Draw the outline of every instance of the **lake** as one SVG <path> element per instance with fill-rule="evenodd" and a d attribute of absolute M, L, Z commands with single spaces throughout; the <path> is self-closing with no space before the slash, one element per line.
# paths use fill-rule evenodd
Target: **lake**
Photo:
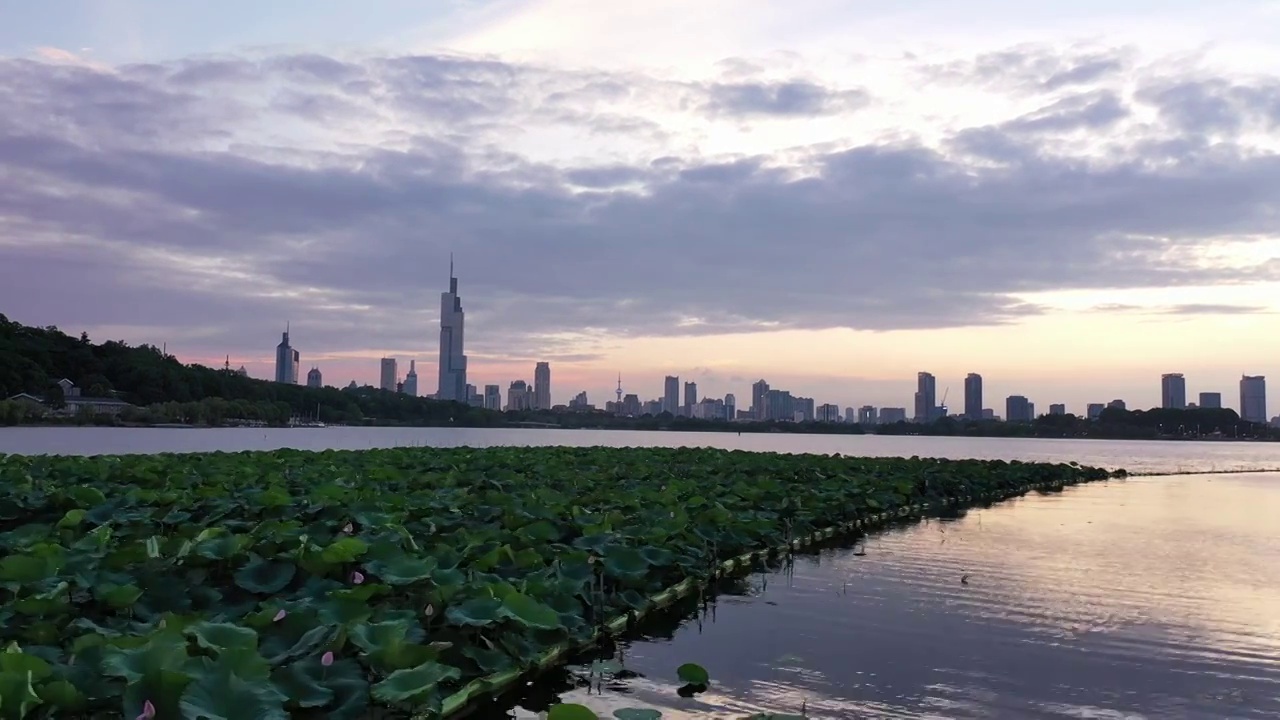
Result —
<path fill-rule="evenodd" d="M 935 520 L 873 534 L 855 547 L 835 547 L 799 557 L 791 566 L 746 577 L 705 607 L 656 617 L 624 644 L 623 666 L 635 675 L 606 683 L 602 694 L 588 693 L 572 670 L 552 671 L 518 697 L 490 706 L 480 717 L 532 717 L 539 698 L 583 702 L 607 717 L 615 707 L 660 708 L 666 717 L 741 717 L 752 712 L 806 712 L 813 718 L 1280 718 L 1280 474 L 1242 472 L 1237 474 L 1150 476 L 1072 487 L 1061 493 L 1034 494 L 946 521 Z M 426 446 L 561 445 L 685 445 L 764 451 L 1071 461 L 1150 474 L 1280 469 L 1280 443 L 1118 441 L 432 428 L 220 429 L 0 428 L 0 452 L 86 454 Z M 686 661 L 703 664 L 715 679 L 709 691 L 689 700 L 676 695 L 675 668 Z"/>
<path fill-rule="evenodd" d="M 825 718 L 1280 718 L 1280 475 L 1244 474 L 1132 478 L 1069 488 L 1063 493 L 1031 495 L 947 521 L 936 520 L 871 535 L 855 549 L 837 548 L 798 558 L 790 569 L 753 575 L 703 609 L 663 622 L 625 643 L 622 665 L 639 676 L 605 684 L 603 694 L 576 689 L 574 672 L 554 672 L 533 688 L 542 694 L 562 688 L 561 700 L 586 704 L 604 717 L 622 706 L 661 709 L 665 718 L 739 718 L 755 712 L 801 712 Z M 714 678 L 710 690 L 689 700 L 678 696 L 675 668 L 688 661 L 702 664 Z M 503 718 L 510 708 L 502 707 L 484 715 Z M 517 706 L 516 717 L 535 717 Z"/>
<path fill-rule="evenodd" d="M 845 454 L 867 456 L 914 456 L 1065 462 L 1071 461 L 1140 473 L 1280 469 L 1280 443 L 1076 440 L 854 435 L 808 435 L 781 433 L 705 433 L 597 430 L 426 428 L 376 428 L 206 429 L 26 427 L 0 429 L 0 453 L 41 454 L 99 454 L 264 450 L 288 447 L 307 450 L 354 449 L 412 446 L 528 446 L 532 445 L 611 446 L 702 446 L 768 452 Z"/>

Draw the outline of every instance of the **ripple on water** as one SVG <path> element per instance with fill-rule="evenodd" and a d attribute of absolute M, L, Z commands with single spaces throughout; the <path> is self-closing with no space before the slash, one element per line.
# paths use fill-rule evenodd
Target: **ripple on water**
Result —
<path fill-rule="evenodd" d="M 624 682 L 631 695 L 585 699 L 593 707 L 612 708 L 644 704 L 664 710 L 666 717 L 737 717 L 756 712 L 798 712 L 803 704 L 811 717 L 942 718 L 1255 718 L 1280 716 L 1280 537 L 1274 526 L 1280 515 L 1280 475 L 1151 478 L 1080 486 L 1060 494 L 1034 495 L 945 522 L 930 521 L 868 537 L 863 557 L 844 549 L 798 558 L 791 569 L 752 577 L 746 595 L 721 598 L 700 623 L 685 623 L 670 641 L 637 640 L 627 646 L 626 665 L 648 677 Z M 715 680 L 711 691 L 692 700 L 675 697 L 674 668 L 686 660 L 704 664 Z"/>

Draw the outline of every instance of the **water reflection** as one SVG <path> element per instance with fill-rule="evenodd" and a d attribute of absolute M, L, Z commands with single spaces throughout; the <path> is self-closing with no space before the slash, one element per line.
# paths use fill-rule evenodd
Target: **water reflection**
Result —
<path fill-rule="evenodd" d="M 808 712 L 810 717 L 959 718 L 1226 718 L 1276 717 L 1280 710 L 1280 475 L 1221 475 L 1137 479 L 1078 487 L 1059 494 L 1034 495 L 950 520 L 935 520 L 867 538 L 864 557 L 847 548 L 799 558 L 789 570 L 753 575 L 676 629 L 651 627 L 621 650 L 625 668 L 640 674 L 588 695 L 566 672 L 560 678 L 564 701 L 585 702 L 606 717 L 617 707 L 655 707 L 667 717 L 739 717 L 756 712 Z M 715 681 L 710 691 L 690 700 L 676 696 L 675 666 L 695 661 L 709 668 Z"/>

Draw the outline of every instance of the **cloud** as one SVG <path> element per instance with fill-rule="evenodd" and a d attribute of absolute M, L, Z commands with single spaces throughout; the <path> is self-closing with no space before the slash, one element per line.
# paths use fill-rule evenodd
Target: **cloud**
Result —
<path fill-rule="evenodd" d="M 1024 93 L 1046 93 L 1096 84 L 1122 74 L 1132 66 L 1133 51 L 1129 48 L 1088 48 L 1077 45 L 1062 47 L 1045 44 L 1029 43 L 994 52 L 983 53 L 973 58 L 939 63 L 927 62 L 919 65 L 917 71 L 929 80 L 968 85 L 975 84 L 1008 89 Z"/>
<path fill-rule="evenodd" d="M 1153 315 L 1224 315 L 1263 314 L 1272 312 L 1267 308 L 1263 306 L 1203 303 L 1191 303 L 1161 306 L 1151 306 L 1117 303 L 1092 306 L 1088 311 L 1093 312 L 1116 313 L 1129 313 Z"/>
<path fill-rule="evenodd" d="M 703 152 L 701 140 L 768 123 L 793 123 L 797 140 L 813 122 L 847 122 L 878 110 L 865 91 L 805 80 L 761 80 L 746 60 L 732 65 L 738 77 L 697 83 L 629 72 L 577 71 L 460 56 L 330 57 L 313 54 L 203 58 L 103 69 L 19 60 L 0 60 L 0 258 L 19 280 L 0 285 L 0 305 L 15 318 L 68 326 L 148 326 L 159 336 L 203 327 L 204 343 L 229 348 L 269 347 L 284 320 L 329 350 L 429 349 L 449 252 L 456 253 L 472 351 L 492 357 L 595 357 L 618 338 L 844 327 L 878 331 L 1005 324 L 1046 311 L 1017 297 L 1050 290 L 1164 287 L 1273 280 L 1277 263 L 1211 264 L 1201 256 L 1223 236 L 1275 234 L 1280 192 L 1280 156 L 1238 141 L 1208 146 L 1192 137 L 1193 121 L 1134 124 L 1137 105 L 1182 118 L 1190 96 L 1228 98 L 1211 113 L 1217 127 L 1266 116 L 1270 80 L 1199 81 L 1200 95 L 1187 95 L 1188 78 L 1144 75 L 1133 93 L 1118 86 L 1084 87 L 1128 68 L 1122 51 L 1062 56 L 1016 48 L 1003 75 L 989 57 L 963 65 L 979 85 L 998 80 L 1016 100 L 1028 88 L 1054 93 L 991 123 L 939 130 L 940 137 L 857 135 L 777 152 Z M 609 137 L 604 153 L 582 152 L 578 145 L 600 135 Z M 1105 139 L 1106 153 L 1076 138 Z"/>

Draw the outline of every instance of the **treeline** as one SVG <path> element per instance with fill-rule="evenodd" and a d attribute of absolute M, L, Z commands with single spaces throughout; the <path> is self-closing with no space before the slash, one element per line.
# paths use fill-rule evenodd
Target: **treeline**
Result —
<path fill-rule="evenodd" d="M 347 389 L 306 387 L 254 379 L 221 369 L 184 364 L 152 345 L 130 346 L 120 340 L 94 344 L 85 333 L 73 338 L 55 327 L 39 328 L 25 326 L 0 315 L 0 398 L 26 392 L 38 396 L 54 394 L 57 381 L 65 378 L 76 384 L 87 397 L 115 396 L 146 410 L 124 414 L 123 420 L 218 424 L 234 419 L 260 420 L 278 425 L 294 416 L 319 420 L 326 423 L 437 426 L 490 426 L 503 424 L 502 414 L 457 403 L 412 397 L 367 386 Z M 0 419 L 13 417 L 8 408 Z"/>

